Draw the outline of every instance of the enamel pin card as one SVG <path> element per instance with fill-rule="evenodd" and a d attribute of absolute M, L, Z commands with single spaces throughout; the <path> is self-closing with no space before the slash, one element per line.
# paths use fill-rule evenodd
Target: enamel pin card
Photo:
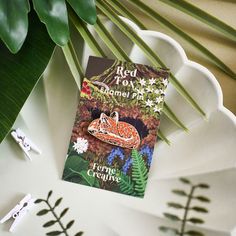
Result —
<path fill-rule="evenodd" d="M 151 66 L 95 57 L 89 58 L 85 77 L 83 81 L 74 125 L 70 141 L 63 174 L 63 180 L 138 197 L 143 197 L 145 192 L 149 171 L 153 156 L 154 146 L 157 140 L 158 130 L 160 123 L 160 115 L 164 102 L 165 93 L 168 83 L 169 72 L 167 69 L 157 68 Z"/>

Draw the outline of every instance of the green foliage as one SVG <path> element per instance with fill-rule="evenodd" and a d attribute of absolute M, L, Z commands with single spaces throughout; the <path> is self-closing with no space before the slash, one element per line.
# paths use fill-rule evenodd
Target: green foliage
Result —
<path fill-rule="evenodd" d="M 79 183 L 90 186 L 99 187 L 99 183 L 97 179 L 96 178 L 92 176 L 88 176 L 86 171 L 88 168 L 89 162 L 83 159 L 83 157 L 77 154 L 78 155 L 72 155 L 67 157 L 64 170 L 62 179 L 68 181 L 72 182 Z"/>
<path fill-rule="evenodd" d="M 132 160 L 133 158 L 132 167 L 132 177 L 129 176 L 122 173 L 120 174 L 121 180 L 119 184 L 120 190 L 122 193 L 134 196 L 143 197 L 144 195 L 148 177 L 148 170 L 145 164 L 144 160 L 142 156 L 137 150 L 133 149 L 131 154 Z"/>
<path fill-rule="evenodd" d="M 171 220 L 172 221 L 181 221 L 181 219 L 177 216 L 173 214 L 168 213 L 164 213 L 164 215 L 166 218 Z"/>
<path fill-rule="evenodd" d="M 142 156 L 136 149 L 132 150 L 131 156 L 133 160 L 132 167 L 132 177 L 133 181 L 135 181 L 134 189 L 137 193 L 138 196 L 143 196 L 145 191 L 146 186 L 148 177 L 148 170 L 142 157 Z"/>
<path fill-rule="evenodd" d="M 184 0 L 177 0 L 179 1 L 173 0 L 159 0 L 179 10 L 184 12 L 189 15 L 201 21 L 215 29 L 226 37 L 236 42 L 236 30 L 232 27 L 226 24 L 220 20 L 206 12 L 192 4 Z"/>
<path fill-rule="evenodd" d="M 173 32 L 181 37 L 190 44 L 201 52 L 213 62 L 217 66 L 223 71 L 231 77 L 235 79 L 236 79 L 236 74 L 225 64 L 218 58 L 205 47 L 196 40 L 182 30 L 173 23 L 168 20 L 164 17 L 160 15 L 157 11 L 155 11 L 151 8 L 139 0 L 128 0 L 130 1 L 138 6 L 138 8 L 151 17 L 156 21 L 166 27 Z"/>
<path fill-rule="evenodd" d="M 83 76 L 82 68 L 78 60 L 72 44 L 69 40 L 68 16 L 80 33 L 88 45 L 94 50 L 96 55 L 107 57 L 83 21 L 92 24 L 96 24 L 96 6 L 118 26 L 133 42 L 142 49 L 144 53 L 154 65 L 160 65 L 166 67 L 157 54 L 124 22 L 118 17 L 117 13 L 128 17 L 143 29 L 146 27 L 123 5 L 118 0 L 104 1 L 98 0 L 95 4 L 95 0 L 41 0 L 33 0 L 30 8 L 29 0 L 2 0 L 0 3 L 0 38 L 12 53 L 18 53 L 12 56 L 0 42 L 1 53 L 0 66 L 0 83 L 1 87 L 0 100 L 0 108 L 2 112 L 0 115 L 0 143 L 11 128 L 24 103 L 47 65 L 53 50 L 54 46 L 47 34 L 42 24 L 39 24 L 37 17 L 33 12 L 33 8 L 36 10 L 41 21 L 46 25 L 49 35 L 54 42 L 60 46 L 64 45 L 62 49 L 64 53 L 70 69 L 80 89 L 80 80 L 77 78 Z M 147 7 L 143 2 L 132 0 L 139 10 L 143 11 L 160 23 L 182 37 L 193 45 L 217 65 L 221 70 L 226 72 L 234 79 L 236 74 L 229 68 L 218 58 L 180 29 L 152 9 Z M 206 23 L 235 41 L 235 29 L 222 22 L 196 7 L 184 1 L 162 0 L 164 2 Z M 114 38 L 102 24 L 99 20 L 95 28 L 100 37 L 110 49 L 116 57 L 128 60 L 127 54 L 122 49 Z M 203 115 L 205 114 L 196 102 L 178 81 L 172 73 L 169 79 L 179 93 L 197 110 Z M 179 127 L 186 130 L 185 126 L 165 103 L 163 112 Z M 159 135 L 162 139 L 169 142 L 161 131 Z M 28 30 L 28 19 L 30 24 Z M 60 5 L 60 11 L 57 9 Z"/>
<path fill-rule="evenodd" d="M 47 206 L 49 208 L 40 210 L 37 214 L 39 216 L 43 216 L 49 213 L 53 214 L 54 220 L 50 220 L 44 224 L 43 225 L 44 228 L 48 228 L 56 224 L 57 224 L 60 226 L 61 230 L 55 230 L 47 233 L 45 234 L 51 236 L 64 234 L 65 236 L 69 236 L 68 231 L 73 225 L 75 221 L 73 220 L 70 221 L 64 226 L 61 220 L 64 215 L 68 212 L 69 208 L 65 208 L 60 214 L 59 217 L 57 214 L 55 210 L 61 203 L 62 202 L 62 198 L 57 199 L 53 206 L 49 201 L 52 195 L 53 191 L 51 189 L 48 194 L 46 199 L 38 199 L 34 202 L 37 204 L 44 202 Z M 80 236 L 84 233 L 81 231 L 77 233 L 73 236 Z"/>
<path fill-rule="evenodd" d="M 71 6 L 77 15 L 86 22 L 90 24 L 95 24 L 96 22 L 97 17 L 96 13 L 96 9 L 95 0 L 67 0 L 67 1 Z"/>
<path fill-rule="evenodd" d="M 176 189 L 172 190 L 173 193 L 181 197 L 185 197 L 187 200 L 186 204 L 184 207 L 182 204 L 174 202 L 169 202 L 167 203 L 168 207 L 183 211 L 183 219 L 178 216 L 174 214 L 168 213 L 164 213 L 164 216 L 168 219 L 172 221 L 177 221 L 181 222 L 181 225 L 179 230 L 164 226 L 162 226 L 158 229 L 161 231 L 169 234 L 176 235 L 185 236 L 183 235 L 200 236 L 204 236 L 204 234 L 200 232 L 196 231 L 186 231 L 186 225 L 187 223 L 198 224 L 204 224 L 204 220 L 200 218 L 194 217 L 188 217 L 189 212 L 191 211 L 205 214 L 209 212 L 208 211 L 205 207 L 199 206 L 192 206 L 191 208 L 191 204 L 193 199 L 197 200 L 201 202 L 210 202 L 210 201 L 207 197 L 203 196 L 195 196 L 195 191 L 198 189 L 209 189 L 210 187 L 209 185 L 204 183 L 200 183 L 195 185 L 189 180 L 185 178 L 180 178 L 180 182 L 190 187 L 190 191 L 188 195 L 185 190 Z"/>
<path fill-rule="evenodd" d="M 124 22 L 117 16 L 115 12 L 110 5 L 106 2 L 106 3 L 100 0 L 97 0 L 97 5 L 100 10 L 107 16 L 108 16 L 111 21 L 129 38 L 142 50 L 145 55 L 154 66 L 166 68 L 165 64 L 164 64 L 160 58 L 157 53 L 152 50 L 141 37 L 140 38 L 134 30 L 133 30 Z M 177 91 L 197 110 L 203 115 L 205 115 L 204 111 L 198 105 L 191 96 L 179 82 L 171 72 L 170 75 L 170 81 Z"/>
<path fill-rule="evenodd" d="M 40 19 L 46 26 L 48 32 L 53 41 L 58 45 L 62 46 L 66 44 L 68 42 L 69 38 L 69 31 L 68 20 L 66 4 L 64 0 L 32 0 L 33 2 L 34 8 L 36 11 Z"/>
<path fill-rule="evenodd" d="M 120 189 L 122 193 L 129 195 L 134 195 L 135 197 L 136 193 L 134 187 L 134 183 L 131 179 L 130 176 L 126 175 L 122 173 L 121 172 L 120 178 L 121 176 L 121 180 L 119 184 Z"/>
<path fill-rule="evenodd" d="M 28 35 L 25 42 L 20 51 L 15 55 L 10 53 L 8 49 L 0 41 L 0 49 L 1 53 L 0 62 L 0 112 L 0 143 L 10 130 L 26 100 L 39 79 L 48 63 L 54 49 L 54 45 L 48 35 L 44 26 L 40 23 L 35 14 L 31 13 L 29 15 L 30 22 Z"/>
<path fill-rule="evenodd" d="M 94 0 L 79 0 L 81 1 L 73 0 L 32 0 L 32 5 L 39 17 L 41 21 L 45 24 L 49 34 L 51 38 L 57 45 L 62 46 L 68 42 L 69 38 L 69 30 L 66 1 L 68 2 L 76 14 L 87 23 L 92 24 L 96 24 L 96 6 Z M 0 20 L 0 37 L 12 53 L 17 53 L 20 49 L 24 42 L 28 31 L 28 12 L 30 11 L 30 7 L 29 0 L 2 0 L 0 3 L 0 11 L 1 15 Z"/>
<path fill-rule="evenodd" d="M 158 228 L 160 229 L 159 230 L 163 232 L 169 234 L 167 235 L 172 236 L 179 235 L 179 231 L 177 229 L 169 227 L 162 226 Z"/>
<path fill-rule="evenodd" d="M 189 231 L 185 232 L 185 235 L 196 236 L 204 236 L 204 234 L 200 232 L 191 230 L 192 231 Z"/>
<path fill-rule="evenodd" d="M 28 30 L 28 13 L 30 9 L 29 3 L 28 0 L 17 0 L 19 1 L 11 0 L 3 0 L 1 1 L 0 2 L 0 15 L 1 13 L 0 22 L 0 38 L 5 44 L 12 53 L 15 53 L 19 51 L 25 40 Z"/>

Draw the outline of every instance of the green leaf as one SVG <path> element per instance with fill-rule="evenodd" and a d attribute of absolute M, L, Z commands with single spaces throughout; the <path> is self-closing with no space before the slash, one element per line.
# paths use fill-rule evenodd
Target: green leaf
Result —
<path fill-rule="evenodd" d="M 97 22 L 94 26 L 95 29 L 98 34 L 103 41 L 106 45 L 112 52 L 116 57 L 117 59 L 122 60 L 131 61 L 129 57 L 116 40 L 104 26 L 102 22 L 101 22 L 99 18 L 98 17 Z"/>
<path fill-rule="evenodd" d="M 83 170 L 88 169 L 88 161 L 86 161 L 81 157 L 77 155 L 71 155 L 73 156 L 69 156 L 66 160 L 63 176 L 63 179 L 69 181 L 72 176 L 78 175 L 77 172 L 79 172 Z"/>
<path fill-rule="evenodd" d="M 65 2 L 65 0 L 33 0 L 33 2 L 34 8 L 38 15 L 40 19 L 46 26 L 48 32 L 53 41 L 58 45 L 61 46 L 65 45 L 68 42 L 69 38 L 69 30 L 68 21 L 67 10 Z"/>
<path fill-rule="evenodd" d="M 75 236 L 82 236 L 84 232 L 81 231 L 77 233 L 76 232 Z"/>
<path fill-rule="evenodd" d="M 47 209 L 44 209 L 40 211 L 37 213 L 37 216 L 40 216 L 45 215 L 49 212 L 51 211 Z"/>
<path fill-rule="evenodd" d="M 202 224 L 205 222 L 201 219 L 197 218 L 195 218 L 194 217 L 187 220 L 187 221 L 192 223 L 195 224 Z"/>
<path fill-rule="evenodd" d="M 194 197 L 194 198 L 202 202 L 204 202 L 209 203 L 210 201 L 210 199 L 206 197 L 202 196 L 198 196 Z"/>
<path fill-rule="evenodd" d="M 48 193 L 47 198 L 47 200 L 50 198 L 53 192 L 51 189 Z"/>
<path fill-rule="evenodd" d="M 208 210 L 207 209 L 202 207 L 195 206 L 190 208 L 192 209 L 190 210 L 195 210 L 193 211 L 204 213 L 208 213 Z"/>
<path fill-rule="evenodd" d="M 169 21 L 151 8 L 139 0 L 128 0 L 130 1 L 134 4 L 142 11 L 159 23 L 166 27 L 172 31 L 177 34 L 190 44 L 200 51 L 201 52 L 207 57 L 219 68 L 227 74 L 234 79 L 236 79 L 236 75 L 234 71 L 233 71 L 222 61 L 212 53 L 205 47 L 182 30 L 174 24 Z"/>
<path fill-rule="evenodd" d="M 187 127 L 184 125 L 174 113 L 171 109 L 167 104 L 165 101 L 162 112 L 174 123 L 180 128 L 186 131 L 188 131 Z"/>
<path fill-rule="evenodd" d="M 84 179 L 89 186 L 94 186 L 95 182 L 95 177 L 91 176 L 88 175 L 86 170 L 83 170 L 77 173 L 83 178 L 83 181 Z"/>
<path fill-rule="evenodd" d="M 180 196 L 188 196 L 186 192 L 182 190 L 174 189 L 176 190 L 172 190 L 173 193 Z"/>
<path fill-rule="evenodd" d="M 96 178 L 88 175 L 86 170 L 88 169 L 88 161 L 86 161 L 81 157 L 77 155 L 72 155 L 67 158 L 63 175 L 63 179 L 69 181 L 78 183 L 82 183 L 89 186 L 93 186 L 97 185 Z M 75 177 L 80 177 L 74 181 L 73 180 L 74 176 Z"/>
<path fill-rule="evenodd" d="M 119 186 L 122 193 L 129 195 L 135 195 L 134 184 L 135 183 L 131 180 L 130 176 L 126 175 L 122 173 L 121 172 Z"/>
<path fill-rule="evenodd" d="M 0 21 L 0 38 L 5 44 L 12 53 L 15 53 L 19 51 L 23 44 L 25 40 L 28 30 L 28 13 L 30 10 L 30 6 L 28 0 L 3 0 L 1 1 L 0 2 L 0 14 L 1 12 Z M 1 52 L 1 57 L 3 57 L 2 50 Z"/>
<path fill-rule="evenodd" d="M 66 229 L 67 229 L 71 228 L 75 221 L 73 220 L 72 220 L 66 225 Z"/>
<path fill-rule="evenodd" d="M 60 219 L 68 212 L 69 208 L 65 208 L 61 213 L 59 217 Z"/>
<path fill-rule="evenodd" d="M 61 202 L 63 198 L 59 198 L 55 203 L 54 208 L 55 208 L 60 205 Z"/>
<path fill-rule="evenodd" d="M 52 231 L 48 233 L 46 233 L 46 235 L 51 236 L 55 236 L 59 235 L 63 233 L 63 231 Z"/>
<path fill-rule="evenodd" d="M 179 179 L 182 183 L 186 184 L 191 185 L 191 181 L 185 178 L 181 178 Z"/>
<path fill-rule="evenodd" d="M 169 219 L 173 221 L 181 221 L 181 219 L 177 216 L 173 214 L 168 213 L 164 213 L 164 216 Z"/>
<path fill-rule="evenodd" d="M 166 204 L 169 206 L 168 207 L 174 208 L 177 209 L 183 209 L 184 207 L 184 206 L 178 203 L 170 202 Z"/>
<path fill-rule="evenodd" d="M 103 41 L 116 57 L 119 60 L 131 61 L 129 57 L 124 50 L 120 47 L 118 42 L 116 40 L 109 32 L 104 26 L 98 17 L 97 22 L 94 26 L 95 29 L 98 34 Z M 172 121 L 179 127 L 185 130 L 186 131 L 188 130 L 184 125 L 172 111 L 166 103 L 165 102 L 163 109 L 163 113 Z M 110 1 L 111 5 L 113 1 Z"/>
<path fill-rule="evenodd" d="M 185 232 L 185 235 L 196 236 L 206 236 L 202 233 L 197 231 L 190 230 L 190 231 Z"/>
<path fill-rule="evenodd" d="M 203 22 L 209 26 L 210 26 L 220 32 L 226 37 L 234 41 L 236 41 L 236 30 L 232 27 L 223 22 L 222 21 L 206 12 L 192 4 L 184 0 L 177 0 L 179 1 L 173 0 L 160 0 L 163 2 L 179 10 L 184 12 L 193 17 Z"/>
<path fill-rule="evenodd" d="M 152 51 L 150 47 L 139 37 L 135 31 L 131 29 L 128 25 L 119 18 L 111 7 L 108 3 L 100 0 L 97 0 L 96 4 L 103 13 L 108 16 L 113 23 L 126 35 L 139 47 L 154 66 L 160 66 L 164 68 L 166 68 L 165 64 L 164 64 L 156 53 Z M 200 113 L 205 116 L 204 112 L 191 96 L 180 83 L 171 72 L 170 74 L 170 81 L 177 91 Z"/>
<path fill-rule="evenodd" d="M 38 204 L 45 201 L 44 199 L 38 199 L 33 203 Z"/>
<path fill-rule="evenodd" d="M 142 156 L 137 150 L 133 149 L 131 155 L 133 161 L 132 164 L 132 177 L 133 181 L 135 181 L 134 185 L 134 189 L 137 193 L 137 195 L 142 197 L 144 194 L 147 182 L 148 176 L 148 170 L 142 157 Z"/>
<path fill-rule="evenodd" d="M 52 220 L 48 222 L 43 225 L 43 227 L 46 227 L 44 228 L 49 227 L 55 224 L 57 221 L 53 220 Z"/>
<path fill-rule="evenodd" d="M 83 68 L 82 67 L 79 61 L 76 53 L 72 43 L 70 40 L 67 45 L 63 46 L 62 49 L 63 52 L 68 65 L 71 72 L 78 86 L 79 90 L 81 89 L 81 78 L 85 77 L 84 76 Z"/>
<path fill-rule="evenodd" d="M 160 225 L 159 230 L 163 232 L 168 233 L 169 236 L 175 235 L 179 235 L 179 231 L 177 229 L 169 227 L 161 226 Z"/>
<path fill-rule="evenodd" d="M 158 132 L 158 136 L 161 140 L 165 142 L 169 145 L 172 143 L 166 138 L 161 129 L 159 129 Z"/>
<path fill-rule="evenodd" d="M 40 22 L 35 14 L 31 13 L 29 15 L 30 22 L 28 35 L 24 44 L 20 51 L 15 55 L 11 54 L 0 41 L 0 49 L 1 53 L 0 62 L 0 112 L 0 143 L 11 129 L 14 122 L 29 95 L 32 91 L 46 67 L 52 54 L 55 45 L 49 37 L 45 28 Z"/>
<path fill-rule="evenodd" d="M 93 36 L 90 32 L 86 26 L 86 24 L 79 19 L 73 11 L 69 8 L 68 7 L 69 17 L 69 18 L 74 25 L 75 27 L 81 35 L 90 48 L 92 49 L 96 56 L 102 57 L 106 57 L 106 56 L 102 49 L 95 38 Z"/>
<path fill-rule="evenodd" d="M 117 0 L 116 0 L 109 1 L 110 5 L 113 6 L 114 9 L 122 15 L 127 18 L 134 22 L 137 26 L 143 30 L 147 30 L 146 26 L 139 20 L 136 17 L 129 9 L 124 6 L 124 4 L 120 3 L 121 2 Z"/>
<path fill-rule="evenodd" d="M 196 186 L 203 189 L 209 189 L 211 187 L 209 185 L 204 183 L 201 183 Z"/>
<path fill-rule="evenodd" d="M 93 25 L 94 23 L 95 25 L 97 17 L 95 1 L 93 0 L 67 0 L 67 1 L 71 6 L 78 16 L 86 22 Z"/>

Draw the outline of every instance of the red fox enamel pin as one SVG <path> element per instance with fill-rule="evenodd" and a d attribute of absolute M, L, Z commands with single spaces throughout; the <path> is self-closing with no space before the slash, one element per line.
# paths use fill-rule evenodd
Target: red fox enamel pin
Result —
<path fill-rule="evenodd" d="M 140 137 L 135 127 L 130 124 L 125 122 L 119 121 L 119 116 L 118 112 L 114 111 L 109 117 L 105 113 L 101 113 L 100 118 L 93 120 L 88 127 L 88 131 L 89 133 L 102 141 L 106 142 L 113 145 L 119 146 L 124 148 L 135 149 L 140 145 Z"/>

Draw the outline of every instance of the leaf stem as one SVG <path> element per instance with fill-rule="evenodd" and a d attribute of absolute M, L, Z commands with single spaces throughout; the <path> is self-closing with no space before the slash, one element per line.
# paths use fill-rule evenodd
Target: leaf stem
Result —
<path fill-rule="evenodd" d="M 45 201 L 49 208 L 51 212 L 55 218 L 57 222 L 60 226 L 62 228 L 63 232 L 66 236 L 70 236 L 69 235 L 66 230 L 66 229 L 61 222 L 60 219 L 54 211 L 54 209 L 50 204 L 48 200 Z"/>
<path fill-rule="evenodd" d="M 180 233 L 180 236 L 184 236 L 185 232 L 185 228 L 187 220 L 188 214 L 190 207 L 191 202 L 193 198 L 194 192 L 197 187 L 198 186 L 192 186 L 191 189 L 189 196 L 188 194 L 188 199 L 185 207 L 184 216 L 182 222 Z"/>

